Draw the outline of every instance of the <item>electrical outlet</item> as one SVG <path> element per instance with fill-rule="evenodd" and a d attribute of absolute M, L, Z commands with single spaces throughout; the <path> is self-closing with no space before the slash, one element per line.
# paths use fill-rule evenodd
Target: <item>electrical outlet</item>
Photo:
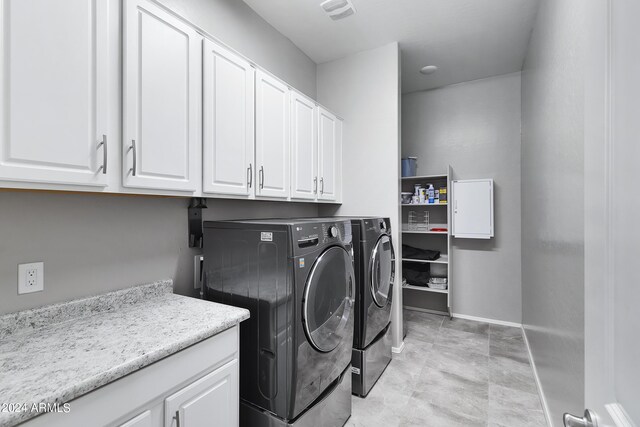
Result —
<path fill-rule="evenodd" d="M 19 264 L 18 269 L 18 294 L 23 294 L 44 291 L 44 262 L 35 262 L 37 263 Z"/>

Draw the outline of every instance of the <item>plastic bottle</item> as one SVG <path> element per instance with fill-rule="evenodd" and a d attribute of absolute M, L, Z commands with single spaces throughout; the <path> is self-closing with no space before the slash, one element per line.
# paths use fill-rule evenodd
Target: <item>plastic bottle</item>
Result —
<path fill-rule="evenodd" d="M 432 184 L 429 184 L 428 191 L 428 203 L 430 204 L 434 204 L 435 190 Z"/>

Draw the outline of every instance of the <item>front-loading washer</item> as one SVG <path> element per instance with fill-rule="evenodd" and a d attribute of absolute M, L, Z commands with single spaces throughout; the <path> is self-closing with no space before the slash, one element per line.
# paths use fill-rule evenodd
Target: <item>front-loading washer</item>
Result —
<path fill-rule="evenodd" d="M 392 355 L 391 322 L 391 306 L 393 287 L 395 276 L 395 259 L 391 236 L 390 220 L 386 218 L 351 218 L 354 240 L 356 283 L 355 324 L 352 358 L 352 386 L 353 394 L 363 397 L 367 395 L 390 362 Z"/>
<path fill-rule="evenodd" d="M 354 323 L 355 272 L 353 266 L 352 228 L 349 220 L 334 219 L 321 221 L 301 220 L 261 220 L 204 222 L 204 295 L 206 299 L 249 309 L 251 317 L 240 325 L 240 426 L 309 426 L 340 427 L 351 415 L 351 364 Z"/>

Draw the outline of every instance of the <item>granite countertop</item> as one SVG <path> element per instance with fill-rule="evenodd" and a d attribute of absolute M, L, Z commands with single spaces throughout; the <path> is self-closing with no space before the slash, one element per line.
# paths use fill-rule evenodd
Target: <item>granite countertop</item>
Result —
<path fill-rule="evenodd" d="M 248 310 L 173 294 L 171 279 L 93 297 L 0 316 L 0 404 L 16 404 L 65 403 L 227 329 L 248 318 Z M 0 426 L 13 426 L 38 414 L 27 411 L 8 411 L 0 406 Z"/>

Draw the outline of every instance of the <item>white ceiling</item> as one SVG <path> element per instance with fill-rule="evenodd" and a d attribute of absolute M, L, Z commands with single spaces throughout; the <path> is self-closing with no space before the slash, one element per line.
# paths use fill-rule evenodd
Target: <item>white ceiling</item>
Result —
<path fill-rule="evenodd" d="M 322 0 L 243 0 L 254 10 L 301 49 L 316 63 L 331 61 L 357 52 L 378 47 L 397 40 L 402 50 L 402 84 L 404 93 L 438 87 L 521 70 L 530 34 L 538 5 L 538 0 L 352 0 L 358 13 L 339 21 L 332 21 L 319 6 Z M 438 72 L 428 76 L 420 74 L 419 69 L 425 65 L 438 65 Z"/>

